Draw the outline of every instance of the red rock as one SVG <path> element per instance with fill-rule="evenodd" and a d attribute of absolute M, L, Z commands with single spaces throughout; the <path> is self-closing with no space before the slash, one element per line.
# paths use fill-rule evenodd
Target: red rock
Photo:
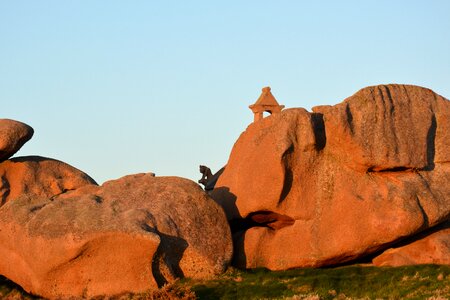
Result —
<path fill-rule="evenodd" d="M 226 167 L 211 195 L 224 209 L 231 224 L 238 224 L 242 218 L 247 218 L 243 229 L 250 228 L 235 235 L 235 264 L 240 267 L 265 267 L 276 270 L 298 267 L 322 266 L 347 262 L 377 251 L 396 241 L 447 220 L 450 215 L 450 169 L 449 160 L 450 102 L 429 90 L 415 86 L 387 85 L 365 88 L 338 105 L 327 107 L 317 107 L 312 114 L 303 109 L 288 109 L 250 125 L 235 144 Z M 254 224 L 257 217 L 268 213 L 279 220 Z"/>
<path fill-rule="evenodd" d="M 36 198 L 43 197 L 48 198 L 65 192 L 69 190 L 73 190 L 86 185 L 96 185 L 95 181 L 85 173 L 63 162 L 53 159 L 36 156 L 28 156 L 26 157 L 19 157 L 4 161 L 0 163 L 0 194 L 1 206 L 7 202 L 24 196 Z"/>
<path fill-rule="evenodd" d="M 23 123 L 16 121 L 8 119 L 0 119 L 0 162 L 7 159 L 13 155 L 32 137 L 34 132 L 31 127 Z"/>
<path fill-rule="evenodd" d="M 324 115 L 327 144 L 329 154 L 340 160 L 342 164 L 363 171 L 371 170 L 378 171 L 399 168 L 414 168 L 419 169 L 430 168 L 436 162 L 450 162 L 450 155 L 448 150 L 450 146 L 450 116 L 449 101 L 428 89 L 415 86 L 399 85 L 382 85 L 363 89 L 336 106 L 324 106 L 314 107 L 313 111 Z"/>
<path fill-rule="evenodd" d="M 450 265 L 450 222 L 446 227 L 419 239 L 404 246 L 389 249 L 385 251 L 380 255 L 373 259 L 373 264 L 377 266 L 398 266 L 424 264 L 443 264 Z"/>
<path fill-rule="evenodd" d="M 155 177 L 150 174 L 136 174 L 105 183 L 101 186 L 89 185 L 50 198 L 42 197 L 20 197 L 5 204 L 0 210 L 0 273 L 22 286 L 26 291 L 49 298 L 88 298 L 103 295 L 109 296 L 129 292 L 141 292 L 170 282 L 179 277 L 206 278 L 223 272 L 231 259 L 232 245 L 229 227 L 222 209 L 194 182 L 176 177 Z"/>

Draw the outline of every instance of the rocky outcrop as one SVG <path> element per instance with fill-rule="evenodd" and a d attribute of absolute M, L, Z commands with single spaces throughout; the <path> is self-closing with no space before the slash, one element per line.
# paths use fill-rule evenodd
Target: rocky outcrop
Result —
<path fill-rule="evenodd" d="M 250 125 L 235 143 L 226 168 L 211 195 L 224 209 L 235 233 L 235 264 L 240 267 L 266 267 L 273 270 L 301 267 L 330 265 L 350 261 L 385 248 L 397 241 L 448 220 L 450 213 L 450 156 L 450 102 L 428 89 L 404 85 L 384 85 L 364 88 L 338 105 L 315 107 L 312 114 L 303 109 L 288 109 Z"/>
<path fill-rule="evenodd" d="M 450 223 L 446 223 L 443 227 L 430 234 L 422 236 L 414 241 L 405 245 L 389 249 L 373 259 L 373 264 L 377 266 L 398 266 L 424 264 L 445 264 L 450 265 Z"/>
<path fill-rule="evenodd" d="M 23 123 L 16 121 L 8 119 L 0 119 L 0 162 L 7 159 L 13 155 L 32 137 L 34 132 L 31 127 Z"/>
<path fill-rule="evenodd" d="M 97 185 L 93 179 L 83 172 L 67 164 L 57 160 L 36 156 L 28 156 L 14 158 L 0 163 L 0 194 L 1 206 L 7 202 L 25 195 L 30 198 L 51 198 L 59 194 L 87 185 Z"/>
<path fill-rule="evenodd" d="M 327 151 L 343 164 L 360 171 L 386 171 L 398 169 L 408 169 L 431 170 L 435 163 L 450 162 L 450 115 L 449 102 L 432 91 L 421 87 L 400 85 L 383 85 L 363 89 L 340 104 L 333 106 L 321 106 L 313 108 L 314 112 L 324 116 L 327 141 Z"/>
<path fill-rule="evenodd" d="M 105 183 L 101 186 L 90 184 L 50 197 L 44 194 L 32 195 L 24 193 L 3 205 L 0 210 L 0 273 L 19 284 L 28 292 L 50 298 L 87 297 L 119 294 L 125 292 L 139 292 L 160 286 L 179 277 L 206 278 L 224 271 L 231 258 L 232 246 L 230 231 L 223 210 L 206 195 L 197 184 L 189 180 L 175 177 L 155 177 L 150 174 L 136 174 Z"/>
<path fill-rule="evenodd" d="M 91 297 L 103 295 L 109 296 L 126 292 L 138 292 L 157 287 L 180 277 L 205 278 L 223 272 L 231 259 L 232 251 L 231 235 L 223 210 L 216 204 L 194 183 L 188 180 L 172 177 L 156 177 L 152 174 L 140 174 L 127 176 L 98 186 L 94 180 L 83 172 L 61 161 L 37 156 L 20 157 L 9 159 L 33 135 L 33 129 L 25 124 L 10 120 L 0 120 L 0 257 L 0 273 L 20 285 L 28 292 L 53 299 Z"/>

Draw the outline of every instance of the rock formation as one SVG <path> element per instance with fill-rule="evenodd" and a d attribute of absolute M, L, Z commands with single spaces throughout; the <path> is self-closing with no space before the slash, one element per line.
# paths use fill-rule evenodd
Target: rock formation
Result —
<path fill-rule="evenodd" d="M 29 198 L 39 198 L 43 197 L 50 198 L 56 195 L 87 185 L 97 185 L 93 179 L 83 172 L 65 163 L 53 159 L 36 156 L 14 158 L 0 163 L 0 195 L 1 205 L 11 200 L 26 194 Z"/>
<path fill-rule="evenodd" d="M 127 292 L 138 292 L 157 287 L 181 277 L 206 278 L 223 272 L 230 262 L 232 254 L 231 233 L 223 210 L 194 182 L 176 177 L 156 177 L 153 173 L 130 175 L 98 186 L 92 178 L 78 169 L 57 160 L 36 156 L 20 157 L 4 160 L 14 154 L 31 137 L 33 130 L 28 125 L 10 120 L 0 120 L 0 159 L 0 197 L 0 273 L 20 285 L 28 292 L 53 299 L 109 296 Z"/>
<path fill-rule="evenodd" d="M 239 267 L 265 267 L 273 270 L 339 264 L 370 255 L 375 265 L 398 265 L 424 263 L 450 263 L 450 232 L 448 227 L 450 216 L 450 101 L 425 88 L 403 85 L 383 85 L 362 89 L 338 105 L 314 107 L 312 113 L 300 108 L 283 110 L 266 87 L 254 107 L 255 120 L 239 138 L 233 149 L 226 167 L 202 180 L 215 202 L 193 181 L 176 177 L 156 177 L 152 173 L 130 175 L 98 186 L 93 179 L 81 171 L 60 161 L 36 156 L 10 158 L 33 134 L 33 129 L 24 123 L 0 119 L 0 273 L 22 286 L 26 291 L 50 298 L 111 296 L 127 292 L 138 292 L 158 287 L 179 277 L 208 278 L 223 272 L 231 260 L 233 247 L 228 219 L 234 236 L 234 264 Z M 262 118 L 263 111 L 274 112 L 270 117 Z"/>
<path fill-rule="evenodd" d="M 232 251 L 231 235 L 222 209 L 209 198 L 197 184 L 186 179 L 171 177 L 155 177 L 150 174 L 136 174 L 105 183 L 101 186 L 89 185 L 52 197 L 32 197 L 25 194 L 5 204 L 0 210 L 0 273 L 19 284 L 27 291 L 50 298 L 81 297 L 92 297 L 102 295 L 113 295 L 125 292 L 141 292 L 150 288 L 156 288 L 179 277 L 206 278 L 223 272 L 231 259 Z"/>
<path fill-rule="evenodd" d="M 338 105 L 314 107 L 312 114 L 303 109 L 288 109 L 251 124 L 234 145 L 226 168 L 211 195 L 224 209 L 235 233 L 235 264 L 240 267 L 265 267 L 274 270 L 302 267 L 331 265 L 351 261 L 388 247 L 403 239 L 448 220 L 450 215 L 450 101 L 425 88 L 405 85 L 381 85 L 362 89 Z"/>
<path fill-rule="evenodd" d="M 450 222 L 448 222 L 431 233 L 422 234 L 415 238 L 415 241 L 393 248 L 388 249 L 378 256 L 373 259 L 373 264 L 376 266 L 398 266 L 424 264 L 445 264 L 450 265 Z"/>
<path fill-rule="evenodd" d="M 34 132 L 31 127 L 23 123 L 16 121 L 8 119 L 0 119 L 0 162 L 5 160 L 12 156 L 32 137 Z"/>

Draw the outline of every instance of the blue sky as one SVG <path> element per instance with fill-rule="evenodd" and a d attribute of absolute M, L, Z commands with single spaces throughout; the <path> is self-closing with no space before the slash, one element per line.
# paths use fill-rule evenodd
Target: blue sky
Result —
<path fill-rule="evenodd" d="M 425 86 L 450 99 L 450 1 L 382 1 L 101 1 L 0 1 L 0 117 L 23 121 L 35 128 L 35 135 L 17 155 L 39 155 L 62 160 L 86 172 L 99 182 L 138 172 L 154 172 L 158 175 L 173 175 L 198 180 L 198 164 L 206 164 L 215 171 L 226 163 L 232 147 L 239 135 L 252 121 L 253 115 L 247 107 L 259 97 L 262 87 L 269 85 L 280 104 L 309 109 L 314 105 L 336 104 L 365 86 L 388 83 L 404 83 Z"/>

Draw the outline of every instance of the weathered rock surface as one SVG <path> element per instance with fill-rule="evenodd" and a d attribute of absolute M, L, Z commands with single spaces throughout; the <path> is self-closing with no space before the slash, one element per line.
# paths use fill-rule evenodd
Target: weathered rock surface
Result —
<path fill-rule="evenodd" d="M 419 239 L 404 246 L 389 249 L 373 259 L 373 264 L 377 266 L 398 266 L 422 264 L 445 264 L 450 265 L 450 222 L 444 228 Z"/>
<path fill-rule="evenodd" d="M 0 162 L 5 160 L 13 155 L 32 137 L 34 132 L 31 127 L 23 123 L 16 121 L 8 119 L 0 119 Z"/>
<path fill-rule="evenodd" d="M 310 113 L 303 109 L 288 109 L 250 125 L 235 144 L 225 170 L 211 195 L 225 210 L 235 233 L 235 264 L 240 267 L 266 267 L 273 270 L 312 266 L 321 266 L 347 262 L 385 248 L 396 241 L 448 220 L 450 215 L 450 146 L 450 101 L 425 88 L 403 85 L 384 85 L 364 88 L 338 105 L 317 107 Z"/>
<path fill-rule="evenodd" d="M 363 171 L 371 170 L 376 171 L 390 170 L 400 168 L 431 169 L 435 163 L 450 161 L 450 115 L 449 102 L 432 91 L 428 89 L 415 86 L 397 85 L 384 85 L 362 89 L 339 105 L 332 106 L 321 106 L 313 108 L 313 111 L 324 115 L 327 141 L 327 149 L 331 155 L 337 158 L 345 165 Z"/>
<path fill-rule="evenodd" d="M 73 190 L 86 185 L 96 185 L 95 181 L 85 173 L 63 162 L 53 159 L 36 156 L 28 156 L 24 157 L 19 157 L 4 161 L 0 163 L 0 206 L 7 202 L 20 197 L 26 194 L 31 198 L 42 197 L 50 198 L 54 196 L 65 192 L 69 190 Z"/>
<path fill-rule="evenodd" d="M 192 181 L 175 177 L 155 177 L 150 174 L 136 174 L 105 183 L 101 186 L 89 185 L 50 198 L 23 195 L 3 205 L 0 210 L 0 273 L 22 286 L 26 291 L 49 298 L 84 297 L 119 294 L 125 292 L 140 292 L 150 288 L 159 286 L 178 277 L 204 278 L 223 272 L 231 259 L 232 251 L 231 233 L 223 210 Z"/>

